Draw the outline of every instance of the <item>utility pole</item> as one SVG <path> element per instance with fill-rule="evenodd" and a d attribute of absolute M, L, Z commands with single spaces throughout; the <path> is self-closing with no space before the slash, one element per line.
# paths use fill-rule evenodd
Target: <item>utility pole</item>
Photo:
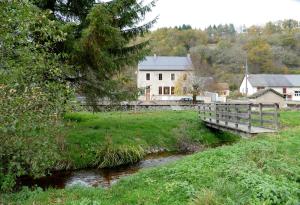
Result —
<path fill-rule="evenodd" d="M 247 55 L 246 58 L 246 62 L 245 69 L 245 73 L 246 87 L 246 96 L 248 96 L 248 68 Z"/>

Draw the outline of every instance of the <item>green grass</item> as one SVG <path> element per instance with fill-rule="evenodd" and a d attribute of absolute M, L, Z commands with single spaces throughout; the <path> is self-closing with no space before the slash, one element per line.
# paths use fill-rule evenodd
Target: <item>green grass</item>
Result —
<path fill-rule="evenodd" d="M 280 118 L 281 126 L 287 128 L 287 127 L 290 128 L 296 127 L 300 125 L 300 113 L 295 111 L 284 111 L 286 112 L 281 112 L 280 114 Z"/>
<path fill-rule="evenodd" d="M 209 150 L 189 156 L 165 166 L 144 170 L 121 181 L 108 190 L 97 188 L 73 188 L 61 190 L 55 190 L 51 189 L 46 191 L 36 190 L 32 192 L 25 190 L 15 194 L 8 195 L 4 195 L 4 202 L 9 202 L 13 204 L 97 204 L 105 205 L 118 204 L 200 204 L 296 204 L 300 204 L 300 123 L 299 118 L 300 112 L 282 112 L 281 118 L 283 129 L 277 134 L 270 134 L 260 135 L 254 138 L 242 140 L 236 144 L 224 146 Z"/>
<path fill-rule="evenodd" d="M 75 168 L 91 167 L 95 160 L 95 154 L 107 146 L 113 146 L 112 150 L 117 150 L 121 147 L 132 147 L 134 144 L 140 151 L 140 147 L 146 150 L 152 147 L 156 147 L 165 148 L 171 151 L 177 151 L 178 138 L 185 137 L 195 143 L 200 143 L 210 146 L 235 141 L 239 138 L 233 135 L 222 133 L 213 133 L 199 123 L 196 112 L 190 111 L 165 111 L 161 112 L 140 112 L 136 113 L 126 112 L 120 112 L 98 113 L 94 114 L 85 112 L 79 113 L 70 113 L 65 116 L 65 121 L 69 123 L 65 132 L 67 148 L 67 153 Z"/>

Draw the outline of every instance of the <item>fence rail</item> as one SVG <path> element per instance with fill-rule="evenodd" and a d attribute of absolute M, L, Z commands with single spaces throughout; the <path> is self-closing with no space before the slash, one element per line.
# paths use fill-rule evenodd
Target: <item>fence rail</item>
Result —
<path fill-rule="evenodd" d="M 279 111 L 278 113 L 279 105 L 277 104 L 251 104 L 253 103 L 246 104 L 238 103 L 240 104 L 226 103 L 212 103 L 208 104 L 202 103 L 204 104 L 199 104 L 199 118 L 208 123 L 221 124 L 226 126 L 230 126 L 234 125 L 234 128 L 238 130 L 241 126 L 245 131 L 245 125 L 247 129 L 246 131 L 250 133 L 254 132 L 258 128 L 264 128 L 272 130 L 279 130 Z"/>

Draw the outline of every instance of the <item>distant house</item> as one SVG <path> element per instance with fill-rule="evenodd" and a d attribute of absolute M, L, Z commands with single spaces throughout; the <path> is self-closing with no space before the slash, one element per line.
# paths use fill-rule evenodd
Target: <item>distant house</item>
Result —
<path fill-rule="evenodd" d="M 295 75 L 273 74 L 252 74 L 247 76 L 245 76 L 240 87 L 240 91 L 243 95 L 247 93 L 248 97 L 259 91 L 266 89 L 271 88 L 275 91 L 283 95 L 284 98 L 288 100 L 299 101 L 300 101 L 300 75 Z M 248 92 L 246 91 L 246 87 L 248 88 Z"/>
<path fill-rule="evenodd" d="M 193 68 L 191 60 L 189 55 L 185 57 L 171 56 L 155 56 L 148 56 L 142 61 L 138 64 L 137 79 L 137 85 L 144 93 L 142 94 L 143 100 L 152 100 L 156 96 L 170 96 L 175 95 L 175 88 L 177 80 L 187 81 L 190 75 Z M 183 86 L 178 88 L 178 85 L 176 89 L 180 89 L 183 93 L 187 93 L 187 87 Z"/>
<path fill-rule="evenodd" d="M 257 103 L 278 103 L 279 105 L 279 107 L 283 107 L 285 104 L 285 100 L 284 96 L 280 93 L 271 88 L 267 88 L 269 89 L 264 89 L 259 91 L 255 93 L 250 96 L 249 95 L 250 102 Z"/>
<path fill-rule="evenodd" d="M 217 93 L 221 96 L 229 96 L 230 92 L 230 89 L 228 83 L 216 83 L 215 85 L 215 89 Z"/>

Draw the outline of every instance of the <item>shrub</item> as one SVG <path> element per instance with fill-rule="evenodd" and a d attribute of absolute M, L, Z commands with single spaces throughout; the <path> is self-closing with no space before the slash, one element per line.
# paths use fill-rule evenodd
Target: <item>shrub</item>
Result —
<path fill-rule="evenodd" d="M 5 136 L 1 136 L 0 162 L 0 187 L 2 191 L 11 191 L 15 184 L 17 178 L 24 175 L 28 175 L 34 177 L 40 177 L 45 175 L 52 169 L 56 167 L 61 168 L 62 164 L 59 164 L 60 156 L 58 153 L 58 148 L 55 143 L 50 141 L 49 138 L 41 137 L 24 137 L 7 135 Z"/>
<path fill-rule="evenodd" d="M 52 168 L 60 166 L 58 162 L 60 158 L 57 145 L 54 139 L 55 135 L 51 130 L 56 130 L 59 120 L 72 93 L 70 86 L 64 79 L 64 71 L 72 68 L 62 62 L 66 55 L 59 55 L 52 49 L 54 45 L 65 39 L 65 35 L 61 24 L 50 20 L 51 13 L 47 12 L 41 12 L 37 8 L 26 1 L 18 2 L 3 1 L 0 5 L 0 22 L 1 26 L 0 39 L 0 56 L 0 139 L 0 189 L 4 191 L 12 190 L 15 183 L 16 178 L 23 175 L 29 175 L 35 177 L 43 175 Z"/>

